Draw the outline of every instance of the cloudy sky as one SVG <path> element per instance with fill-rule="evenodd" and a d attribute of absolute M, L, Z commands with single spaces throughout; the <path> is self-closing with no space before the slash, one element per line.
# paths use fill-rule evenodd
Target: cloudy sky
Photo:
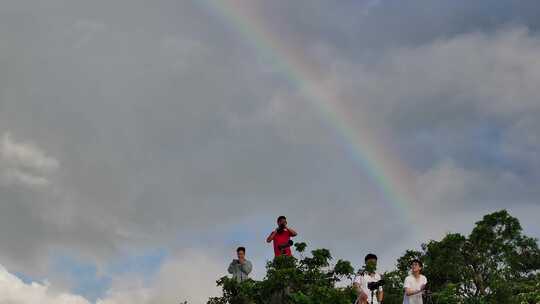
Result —
<path fill-rule="evenodd" d="M 382 270 L 391 268 L 404 249 L 417 248 L 426 240 L 439 238 L 447 232 L 468 232 L 481 215 L 505 208 L 519 218 L 527 235 L 540 237 L 537 218 L 540 213 L 540 23 L 540 3 L 535 0 L 428 1 L 368 0 L 335 1 L 101 0 L 0 0 L 0 303 L 142 304 L 177 303 L 183 299 L 198 304 L 219 293 L 214 281 L 224 274 L 237 246 L 244 245 L 255 266 L 254 277 L 261 278 L 273 250 L 263 240 L 274 227 L 276 216 L 283 214 L 311 247 L 324 247 L 360 267 L 365 253 L 378 253 Z M 332 108 L 347 114 L 332 116 Z"/>

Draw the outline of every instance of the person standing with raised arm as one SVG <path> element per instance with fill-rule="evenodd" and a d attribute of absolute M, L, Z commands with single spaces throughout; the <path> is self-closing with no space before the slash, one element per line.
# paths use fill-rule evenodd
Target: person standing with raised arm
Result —
<path fill-rule="evenodd" d="M 292 244 L 291 237 L 297 236 L 297 232 L 288 226 L 286 216 L 278 216 L 277 223 L 278 227 L 267 237 L 266 242 L 269 243 L 273 241 L 273 244 L 275 257 L 282 255 L 292 256 L 291 246 Z"/>

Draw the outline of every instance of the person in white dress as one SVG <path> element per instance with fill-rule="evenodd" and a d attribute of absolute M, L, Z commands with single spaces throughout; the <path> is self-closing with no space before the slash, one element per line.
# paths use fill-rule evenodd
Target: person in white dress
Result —
<path fill-rule="evenodd" d="M 411 262 L 411 275 L 407 276 L 404 282 L 404 297 L 403 304 L 423 304 L 423 300 L 422 296 L 424 292 L 427 283 L 427 279 L 421 272 L 423 265 L 421 261 L 416 259 Z"/>

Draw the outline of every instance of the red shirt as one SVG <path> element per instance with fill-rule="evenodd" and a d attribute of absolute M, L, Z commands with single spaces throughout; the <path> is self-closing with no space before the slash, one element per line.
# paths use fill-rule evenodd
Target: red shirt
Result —
<path fill-rule="evenodd" d="M 278 245 L 287 244 L 291 237 L 291 234 L 288 229 L 284 229 L 284 230 L 281 234 L 277 233 L 275 235 L 273 240 L 274 252 L 276 257 L 281 255 L 281 251 L 278 246 Z M 292 256 L 291 248 L 287 247 L 286 249 L 285 247 L 285 255 L 290 256 Z"/>

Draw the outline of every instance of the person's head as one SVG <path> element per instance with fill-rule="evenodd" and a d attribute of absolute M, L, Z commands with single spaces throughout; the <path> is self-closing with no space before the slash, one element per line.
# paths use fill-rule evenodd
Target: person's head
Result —
<path fill-rule="evenodd" d="M 377 264 L 377 256 L 374 254 L 370 253 L 365 256 L 365 260 L 366 270 L 369 272 L 373 272 L 376 270 Z"/>
<path fill-rule="evenodd" d="M 238 247 L 237 250 L 236 249 L 238 259 L 241 260 L 245 259 L 245 251 L 246 251 L 245 247 Z"/>
<path fill-rule="evenodd" d="M 277 223 L 280 228 L 285 228 L 285 227 L 287 224 L 287 220 L 285 216 L 279 216 L 277 219 Z"/>
<path fill-rule="evenodd" d="M 423 267 L 423 266 L 422 262 L 418 259 L 413 259 L 410 264 L 411 268 L 411 272 L 414 274 L 419 274 L 421 271 Z"/>

